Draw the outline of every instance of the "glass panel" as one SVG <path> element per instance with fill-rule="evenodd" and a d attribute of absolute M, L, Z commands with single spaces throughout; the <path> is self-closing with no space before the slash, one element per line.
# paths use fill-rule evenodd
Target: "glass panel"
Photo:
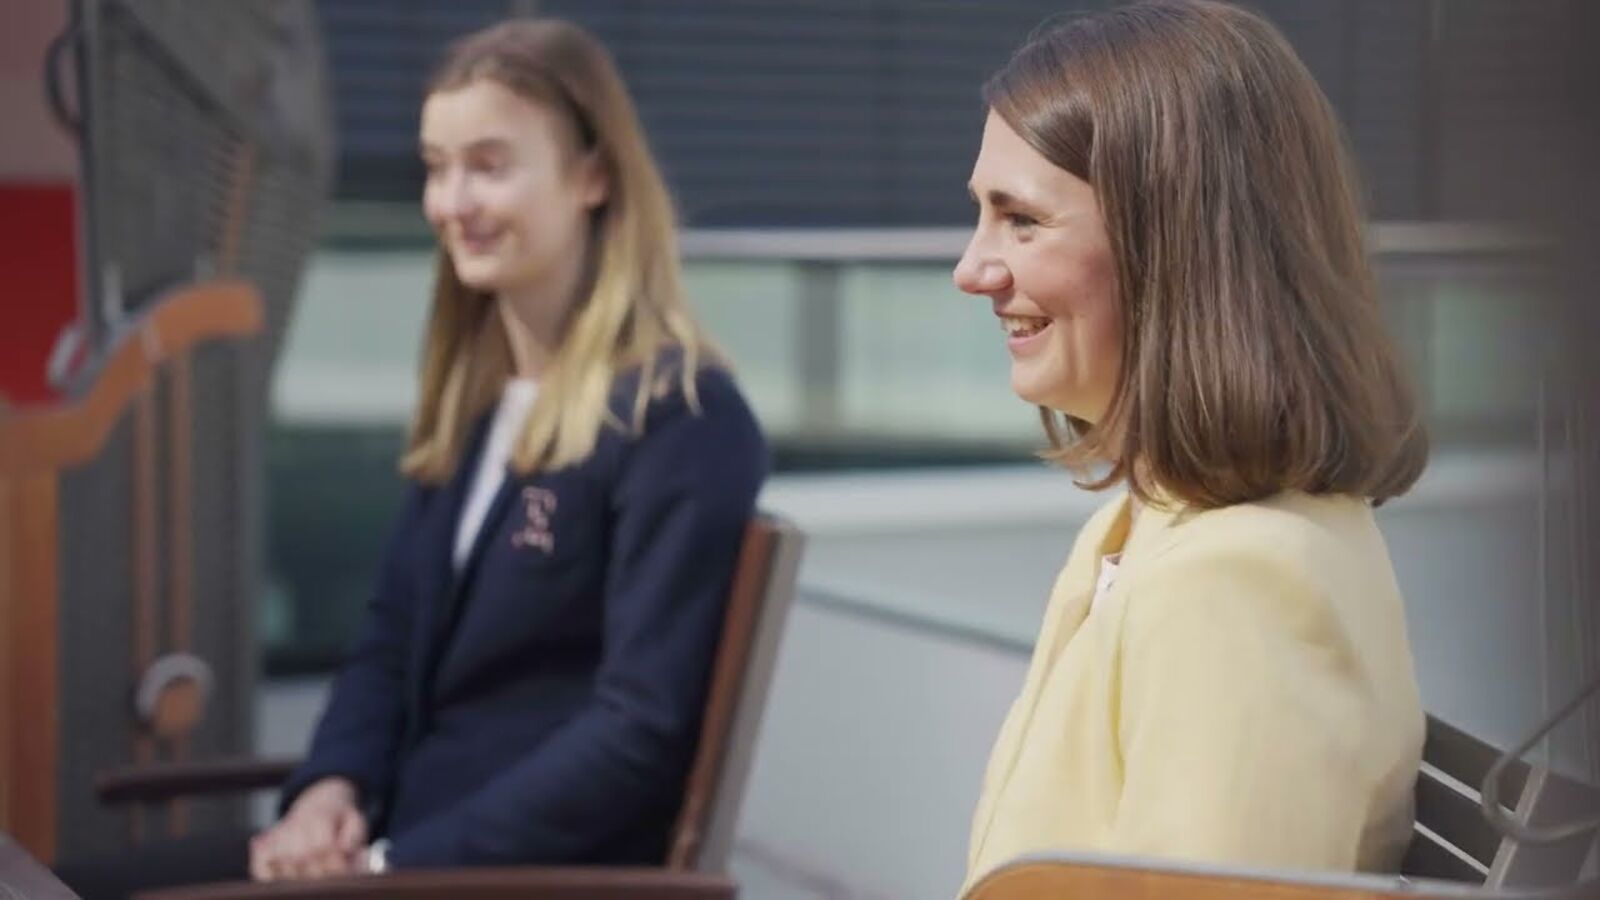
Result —
<path fill-rule="evenodd" d="M 796 334 L 800 331 L 799 277 L 794 264 L 780 262 L 698 262 L 685 266 L 685 285 L 690 301 L 714 339 L 730 358 L 741 385 L 768 432 L 791 432 L 801 427 L 801 387 L 794 375 L 798 367 Z"/>
<path fill-rule="evenodd" d="M 847 266 L 840 283 L 844 312 L 840 328 L 843 429 L 846 434 L 922 441 L 930 462 L 937 460 L 939 442 L 981 443 L 1024 448 L 1039 435 L 1036 413 L 1009 391 L 1009 365 L 1002 332 L 988 300 L 964 295 L 951 284 L 951 263 L 904 265 L 863 263 Z"/>
<path fill-rule="evenodd" d="M 1503 277 L 1474 279 L 1440 278 L 1432 287 L 1433 320 L 1427 376 L 1432 389 L 1430 413 L 1439 422 L 1511 420 L 1531 422 L 1537 410 L 1544 332 L 1539 318 L 1530 314 L 1529 289 Z"/>
<path fill-rule="evenodd" d="M 433 277 L 433 254 L 425 250 L 389 252 L 320 252 L 311 259 L 273 379 L 273 426 L 294 430 L 312 425 L 334 427 L 356 423 L 403 427 L 414 405 L 420 344 Z"/>

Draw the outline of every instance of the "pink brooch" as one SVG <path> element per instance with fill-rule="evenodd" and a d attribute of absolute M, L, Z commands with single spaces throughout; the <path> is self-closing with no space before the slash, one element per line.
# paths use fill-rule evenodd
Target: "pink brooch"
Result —
<path fill-rule="evenodd" d="M 550 525 L 550 516 L 557 509 L 557 498 L 553 491 L 542 488 L 529 486 L 522 489 L 521 497 L 524 507 L 525 521 L 521 528 L 512 535 L 511 543 L 515 548 L 538 547 L 548 554 L 552 553 L 554 548 L 554 537 Z"/>

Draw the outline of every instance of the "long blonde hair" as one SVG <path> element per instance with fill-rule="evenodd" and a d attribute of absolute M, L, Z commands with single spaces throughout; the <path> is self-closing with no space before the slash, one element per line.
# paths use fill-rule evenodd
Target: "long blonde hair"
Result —
<path fill-rule="evenodd" d="M 1053 459 L 1083 474 L 1097 461 L 1111 461 L 1109 476 L 1084 486 L 1099 489 L 1124 480 L 1143 499 L 1159 491 L 1200 508 L 1257 500 L 1287 489 L 1363 496 L 1379 502 L 1407 491 L 1426 465 L 1427 441 L 1409 380 L 1382 322 L 1361 233 L 1361 207 L 1355 178 L 1332 107 L 1283 37 L 1260 17 L 1227 4 L 1195 1 L 1138 3 L 1067 22 L 1035 36 L 984 87 L 989 106 L 1043 157 L 1093 186 L 1107 227 L 1124 321 L 1120 382 L 1106 416 L 1094 424 L 1040 408 Z"/>
<path fill-rule="evenodd" d="M 606 202 L 593 214 L 589 287 L 568 315 L 558 350 L 542 375 L 539 396 L 513 452 L 512 467 L 521 474 L 573 465 L 590 457 L 602 427 L 641 428 L 650 400 L 676 387 L 695 406 L 695 377 L 702 360 L 723 363 L 689 311 L 681 282 L 674 211 L 668 191 L 647 146 L 634 106 L 608 52 L 581 27 L 555 19 L 525 19 L 506 22 L 464 37 L 452 45 L 430 83 L 428 93 L 457 89 L 479 80 L 492 80 L 531 102 L 564 115 L 578 152 L 593 152 L 601 161 L 609 186 Z M 441 246 L 422 361 L 419 404 L 400 466 L 404 474 L 430 484 L 447 480 L 458 466 L 471 424 L 494 404 L 514 362 L 493 296 L 463 285 Z M 619 421 L 609 406 L 613 380 L 621 371 L 641 370 L 628 422 Z M 660 365 L 663 350 L 678 350 L 682 357 L 670 368 Z"/>

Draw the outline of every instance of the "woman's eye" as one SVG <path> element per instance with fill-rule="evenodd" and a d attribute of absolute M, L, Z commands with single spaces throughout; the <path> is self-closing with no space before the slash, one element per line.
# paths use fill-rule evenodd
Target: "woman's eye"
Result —
<path fill-rule="evenodd" d="M 1026 229 L 1037 225 L 1037 220 L 1031 216 L 1020 213 L 1006 213 L 1005 219 L 1014 229 Z"/>
<path fill-rule="evenodd" d="M 501 178 L 509 171 L 509 166 L 505 161 L 497 160 L 479 162 L 473 166 L 473 171 L 477 174 L 490 178 Z"/>

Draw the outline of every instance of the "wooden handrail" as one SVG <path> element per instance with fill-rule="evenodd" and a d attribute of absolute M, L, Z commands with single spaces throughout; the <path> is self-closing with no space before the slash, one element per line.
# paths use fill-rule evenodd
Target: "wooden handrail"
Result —
<path fill-rule="evenodd" d="M 245 792 L 280 787 L 301 760 L 291 757 L 239 758 L 129 766 L 99 774 L 94 781 L 94 792 L 102 804 L 112 805 L 135 803 L 163 803 L 179 797 Z"/>
<path fill-rule="evenodd" d="M 1128 900 L 1368 900 L 1473 900 L 1479 898 L 1516 898 L 1520 900 L 1566 900 L 1592 896 L 1596 882 L 1541 889 L 1487 890 L 1480 885 L 1367 874 L 1257 869 L 1171 860 L 1061 852 L 1020 858 L 986 875 L 962 895 L 964 900 L 1096 900 L 1105 896 Z"/>
<path fill-rule="evenodd" d="M 222 337 L 244 337 L 260 332 L 264 319 L 262 298 L 255 286 L 242 280 L 222 279 L 188 285 L 157 301 L 111 350 L 105 364 L 84 397 L 60 406 L 40 409 L 0 409 L 0 478 L 57 471 L 88 461 L 97 453 L 116 423 L 136 395 L 151 383 L 160 364 L 203 342 Z"/>
<path fill-rule="evenodd" d="M 22 478 L 0 478 L 0 783 L 0 830 L 6 831 L 32 855 L 49 863 L 54 857 L 57 823 L 55 807 L 57 744 L 59 719 L 58 690 L 59 655 L 55 639 L 58 620 L 57 589 L 58 479 L 49 473 Z"/>

